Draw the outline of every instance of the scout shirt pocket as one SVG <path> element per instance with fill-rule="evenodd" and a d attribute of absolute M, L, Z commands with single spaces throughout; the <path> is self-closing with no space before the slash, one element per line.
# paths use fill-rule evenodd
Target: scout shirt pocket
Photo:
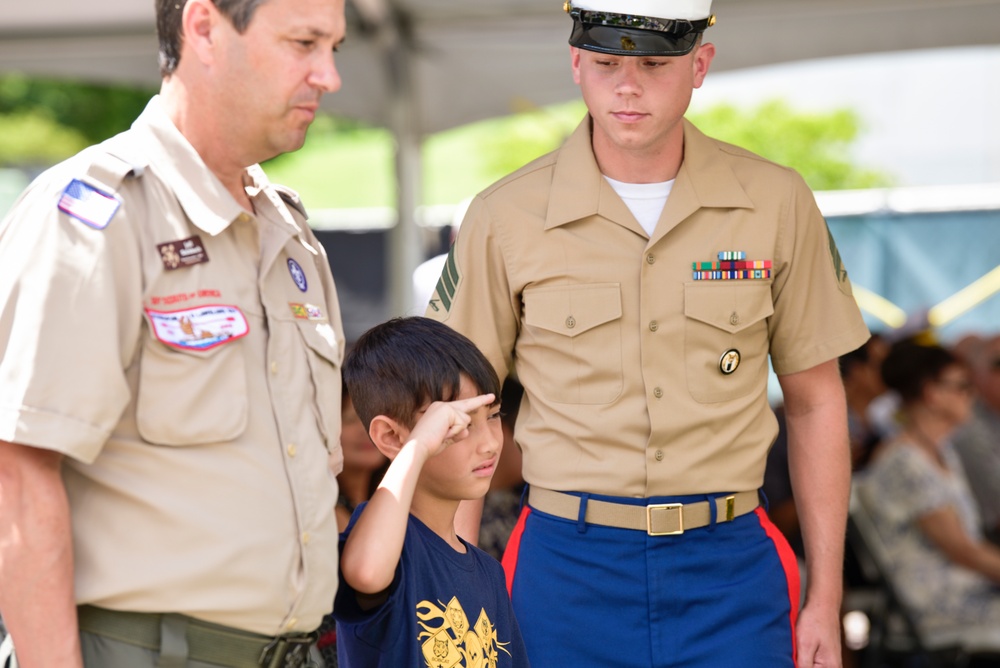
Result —
<path fill-rule="evenodd" d="M 297 328 L 306 346 L 306 353 L 315 399 L 312 407 L 316 422 L 319 426 L 327 449 L 330 454 L 330 467 L 335 475 L 340 473 L 343 467 L 343 454 L 339 443 L 340 429 L 340 414 L 342 383 L 341 378 L 341 353 L 336 334 L 332 326 L 326 321 L 319 322 L 303 320 L 296 322 Z"/>
<path fill-rule="evenodd" d="M 685 343 L 684 353 L 688 388 L 693 399 L 703 404 L 732 400 L 746 395 L 766 383 L 769 342 L 767 318 L 774 314 L 770 281 L 733 281 L 701 281 L 684 285 Z"/>
<path fill-rule="evenodd" d="M 518 345 L 518 351 L 525 380 L 530 380 L 543 398 L 553 402 L 569 404 L 607 404 L 619 397 L 623 389 L 623 375 L 621 329 L 622 306 L 620 285 L 616 283 L 568 285 L 528 289 L 523 291 L 524 323 Z"/>
<path fill-rule="evenodd" d="M 145 441 L 159 445 L 174 446 L 202 445 L 233 440 L 243 434 L 248 424 L 248 403 L 246 365 L 240 340 L 233 340 L 203 349 L 187 349 L 169 345 L 158 339 L 152 328 L 144 338 L 141 353 L 136 411 L 138 432 Z"/>

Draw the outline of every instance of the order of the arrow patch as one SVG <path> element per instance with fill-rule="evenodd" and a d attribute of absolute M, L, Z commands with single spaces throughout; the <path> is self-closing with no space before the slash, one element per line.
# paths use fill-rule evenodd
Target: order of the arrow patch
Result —
<path fill-rule="evenodd" d="M 198 307 L 174 311 L 159 311 L 147 308 L 146 312 L 154 335 L 158 340 L 169 346 L 189 350 L 207 350 L 228 343 L 244 336 L 248 333 L 248 323 L 242 311 L 235 306 L 225 305 L 207 305 Z"/>

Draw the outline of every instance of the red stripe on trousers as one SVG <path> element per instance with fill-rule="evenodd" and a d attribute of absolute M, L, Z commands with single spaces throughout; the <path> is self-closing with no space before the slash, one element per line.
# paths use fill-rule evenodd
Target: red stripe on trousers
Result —
<path fill-rule="evenodd" d="M 800 581 L 797 557 L 789 545 L 787 539 L 771 521 L 762 507 L 758 507 L 755 511 L 759 521 L 766 534 L 774 544 L 786 576 L 791 614 L 790 615 L 793 663 L 797 661 L 796 652 L 796 639 L 795 630 L 800 604 Z"/>
<path fill-rule="evenodd" d="M 512 597 L 512 591 L 514 576 L 516 568 L 521 537 L 522 537 L 526 520 L 531 511 L 530 507 L 525 505 L 522 509 L 519 519 L 512 531 L 507 543 L 502 559 L 502 565 L 505 572 L 506 583 L 508 595 Z"/>

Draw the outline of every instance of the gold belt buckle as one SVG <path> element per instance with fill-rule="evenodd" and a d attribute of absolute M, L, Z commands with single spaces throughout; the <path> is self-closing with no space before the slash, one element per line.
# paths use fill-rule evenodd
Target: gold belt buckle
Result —
<path fill-rule="evenodd" d="M 683 504 L 677 503 L 670 503 L 668 504 L 654 504 L 646 506 L 647 530 L 647 534 L 651 536 L 678 535 L 684 533 L 683 512 Z M 676 524 L 678 528 L 672 531 L 662 531 L 658 532 L 653 530 L 653 511 L 676 511 Z"/>

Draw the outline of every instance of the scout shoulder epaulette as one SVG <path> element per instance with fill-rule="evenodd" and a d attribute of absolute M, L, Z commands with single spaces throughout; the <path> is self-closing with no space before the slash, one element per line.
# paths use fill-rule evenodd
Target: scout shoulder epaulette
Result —
<path fill-rule="evenodd" d="M 91 148 L 79 156 L 83 166 L 64 188 L 58 200 L 57 207 L 60 212 L 96 230 L 104 230 L 111 222 L 121 205 L 122 199 L 116 194 L 125 178 L 141 176 L 145 168 L 144 164 L 128 157 L 130 153 L 120 135 Z"/>
<path fill-rule="evenodd" d="M 94 181 L 93 185 L 100 187 L 108 191 L 115 192 L 127 177 L 141 177 L 146 169 L 147 161 L 133 154 L 134 150 L 127 145 L 125 138 L 119 134 L 92 148 L 90 152 L 90 163 L 85 173 L 88 180 Z"/>
<path fill-rule="evenodd" d="M 297 192 L 285 186 L 272 184 L 272 186 L 286 204 L 298 211 L 302 215 L 304 219 L 308 219 L 308 215 L 302 202 Z"/>

